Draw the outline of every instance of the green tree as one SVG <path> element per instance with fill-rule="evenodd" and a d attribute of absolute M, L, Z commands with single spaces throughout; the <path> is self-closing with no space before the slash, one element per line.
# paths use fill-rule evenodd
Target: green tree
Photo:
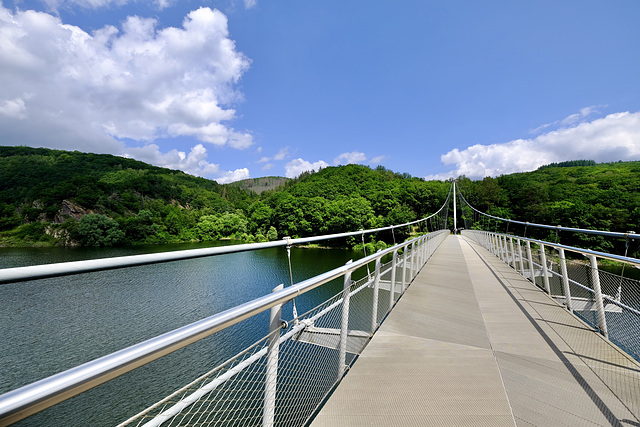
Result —
<path fill-rule="evenodd" d="M 271 225 L 267 233 L 266 238 L 269 241 L 274 241 L 278 239 L 278 234 L 276 228 L 272 226 Z"/>
<path fill-rule="evenodd" d="M 79 220 L 75 231 L 77 240 L 82 244 L 88 246 L 111 246 L 119 244 L 123 240 L 125 236 L 123 232 L 116 221 L 104 215 L 98 214 L 89 214 L 84 216 Z"/>

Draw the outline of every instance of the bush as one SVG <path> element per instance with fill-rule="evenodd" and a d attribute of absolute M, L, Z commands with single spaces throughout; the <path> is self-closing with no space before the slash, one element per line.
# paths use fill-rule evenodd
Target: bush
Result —
<path fill-rule="evenodd" d="M 76 236 L 74 236 L 82 245 L 89 246 L 112 246 L 121 243 L 125 236 L 124 232 L 120 229 L 118 223 L 114 220 L 104 215 L 98 214 L 90 214 L 82 217 L 78 222 L 75 232 Z"/>
<path fill-rule="evenodd" d="M 274 241 L 278 239 L 278 234 L 276 229 L 274 226 L 270 226 L 270 227 L 267 233 L 266 238 L 269 241 Z"/>

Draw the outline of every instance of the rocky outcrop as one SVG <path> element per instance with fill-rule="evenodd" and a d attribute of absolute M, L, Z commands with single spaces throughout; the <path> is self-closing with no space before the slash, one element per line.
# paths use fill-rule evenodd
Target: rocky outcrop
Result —
<path fill-rule="evenodd" d="M 67 247 L 80 246 L 79 242 L 72 239 L 70 234 L 68 230 L 61 228 L 55 228 L 55 226 L 48 225 L 45 229 L 45 233 L 53 238 L 58 240 L 58 245 Z"/>
<path fill-rule="evenodd" d="M 54 223 L 62 223 L 69 218 L 73 218 L 77 220 L 83 216 L 92 213 L 92 211 L 86 209 L 81 206 L 74 203 L 68 200 L 63 200 L 61 209 L 57 213 L 54 218 Z"/>

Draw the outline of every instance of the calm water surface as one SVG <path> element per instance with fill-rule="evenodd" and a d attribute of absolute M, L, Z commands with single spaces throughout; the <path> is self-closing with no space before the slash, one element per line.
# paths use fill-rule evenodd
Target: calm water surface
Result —
<path fill-rule="evenodd" d="M 290 284 L 286 248 L 272 248 L 263 250 L 42 280 L 0 285 L 0 394 L 212 315 L 221 311 L 269 293 L 277 284 Z M 117 424 L 230 357 L 265 335 L 268 330 L 268 313 L 263 313 L 79 396 L 17 424 L 21 426 L 63 425 L 68 426 L 107 426 Z M 44 248 L 0 248 L 0 268 L 12 267 L 213 246 L 202 244 L 184 244 L 112 249 Z M 294 283 L 339 266 L 363 255 L 349 250 L 292 248 L 292 259 Z M 302 313 L 330 297 L 343 287 L 340 279 L 296 299 L 298 312 Z M 283 307 L 283 318 L 291 318 L 291 303 Z"/>

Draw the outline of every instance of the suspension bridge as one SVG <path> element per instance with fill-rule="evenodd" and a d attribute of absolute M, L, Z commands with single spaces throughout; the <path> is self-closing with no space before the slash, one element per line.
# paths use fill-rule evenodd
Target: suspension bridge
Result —
<path fill-rule="evenodd" d="M 143 366 L 263 312 L 269 312 L 269 335 L 185 385 L 175 384 L 175 392 L 135 414 L 125 414 L 112 425 L 130 426 L 243 425 L 279 426 L 440 425 L 595 425 L 640 426 L 640 281 L 600 270 L 598 260 L 612 260 L 631 268 L 640 266 L 639 259 L 587 250 L 489 230 L 472 230 L 475 216 L 482 215 L 495 221 L 508 221 L 476 211 L 452 185 L 449 198 L 438 212 L 419 221 L 380 229 L 263 243 L 17 268 L 0 270 L 0 284 L 253 250 L 355 236 L 423 223 L 432 224 L 429 232 L 301 282 L 275 287 L 273 293 L 0 396 L 0 425 L 27 422 L 32 415 Z M 297 314 L 295 298 L 338 279 L 343 290 L 310 311 Z M 465 230 L 455 235 L 446 229 L 451 200 L 454 208 L 454 230 L 457 226 L 459 202 Z M 576 230 L 629 240 L 640 238 L 638 234 Z M 282 305 L 294 304 L 293 318 L 283 320 Z M 362 279 L 352 280 L 353 272 L 368 270 Z M 525 223 L 529 226 L 555 227 Z"/>

